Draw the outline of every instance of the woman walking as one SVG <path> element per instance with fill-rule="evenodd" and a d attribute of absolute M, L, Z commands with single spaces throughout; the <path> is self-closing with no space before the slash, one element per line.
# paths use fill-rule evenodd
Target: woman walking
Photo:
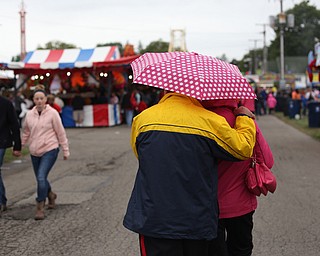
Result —
<path fill-rule="evenodd" d="M 245 177 L 248 170 L 252 163 L 250 159 L 238 162 L 233 162 L 221 160 L 218 164 L 218 189 L 219 215 L 218 234 L 217 238 L 211 242 L 209 249 L 209 256 L 248 256 L 252 255 L 253 245 L 253 237 L 252 233 L 253 227 L 253 216 L 258 204 L 256 195 L 252 194 L 248 189 L 245 182 Z M 203 102 L 204 107 L 213 112 L 224 117 L 232 128 L 234 127 L 236 118 L 234 111 L 238 106 L 238 102 L 234 100 L 216 100 Z M 273 154 L 256 121 L 256 141 L 254 151 L 258 163 L 264 163 L 267 167 L 271 169 L 274 163 Z M 254 104 L 253 100 L 245 100 L 240 103 L 252 111 L 254 111 Z"/>
<path fill-rule="evenodd" d="M 59 151 L 59 144 L 62 148 L 65 161 L 70 156 L 67 137 L 58 112 L 47 104 L 47 98 L 44 86 L 42 85 L 38 85 L 35 90 L 33 99 L 35 106 L 27 114 L 24 122 L 22 138 L 22 145 L 28 143 L 33 167 L 37 183 L 37 196 L 36 201 L 37 205 L 36 209 L 35 220 L 43 220 L 45 216 L 44 214 L 44 210 L 46 198 L 48 198 L 48 208 L 52 210 L 55 206 L 55 202 L 57 195 L 52 190 L 48 178 L 49 173 L 56 161 Z"/>

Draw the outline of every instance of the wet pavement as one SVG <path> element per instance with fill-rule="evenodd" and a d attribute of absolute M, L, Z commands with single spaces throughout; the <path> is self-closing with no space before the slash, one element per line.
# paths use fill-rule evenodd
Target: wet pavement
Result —
<path fill-rule="evenodd" d="M 71 158 L 64 162 L 61 154 L 49 177 L 53 190 L 58 194 L 57 207 L 53 210 L 45 210 L 46 218 L 42 221 L 34 221 L 36 185 L 30 159 L 26 156 L 16 163 L 5 164 L 2 172 L 7 191 L 9 210 L 3 213 L 0 219 L 0 255 L 46 255 L 95 256 L 106 255 L 110 256 L 139 255 L 137 235 L 125 229 L 122 225 L 122 221 L 133 184 L 137 166 L 137 162 L 130 148 L 130 128 L 122 124 L 120 127 L 67 129 L 71 152 Z M 303 255 L 314 256 L 320 255 L 320 142 L 313 139 L 282 122 L 273 116 L 261 116 L 257 122 L 274 152 L 275 164 L 273 169 L 278 181 L 276 193 L 259 197 L 259 205 L 254 217 L 254 256 L 299 256 Z"/>

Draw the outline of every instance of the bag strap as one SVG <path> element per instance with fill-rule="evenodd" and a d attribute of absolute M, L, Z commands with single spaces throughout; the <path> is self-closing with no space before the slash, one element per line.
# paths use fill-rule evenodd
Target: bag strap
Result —
<path fill-rule="evenodd" d="M 252 160 L 251 167 L 254 167 L 255 166 L 257 161 L 256 157 L 256 153 L 254 150 L 251 158 Z"/>

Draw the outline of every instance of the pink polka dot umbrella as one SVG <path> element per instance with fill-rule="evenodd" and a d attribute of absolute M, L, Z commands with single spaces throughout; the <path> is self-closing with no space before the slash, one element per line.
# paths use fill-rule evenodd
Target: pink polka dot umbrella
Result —
<path fill-rule="evenodd" d="M 141 84 L 179 93 L 201 100 L 224 99 L 255 99 L 256 97 L 252 87 L 242 75 L 237 66 L 228 63 L 213 57 L 199 54 L 192 52 L 168 52 L 164 53 L 146 53 L 141 56 L 132 62 L 131 66 L 133 70 L 133 83 Z"/>

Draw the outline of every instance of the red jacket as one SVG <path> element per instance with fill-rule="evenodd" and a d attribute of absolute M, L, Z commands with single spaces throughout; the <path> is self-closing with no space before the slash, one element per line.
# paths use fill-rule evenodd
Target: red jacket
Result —
<path fill-rule="evenodd" d="M 58 111 L 59 114 L 62 113 L 62 109 L 61 108 L 58 104 L 54 103 L 51 105 L 50 104 L 51 107 Z"/>
<path fill-rule="evenodd" d="M 249 213 L 257 208 L 257 201 L 256 196 L 249 192 L 244 181 L 246 173 L 251 163 L 251 160 L 247 160 L 239 162 L 230 162 L 221 160 L 218 164 L 218 197 L 220 212 L 219 218 L 231 218 L 243 215 Z M 272 152 L 261 131 L 255 122 L 257 131 L 256 136 L 256 142 L 254 150 L 258 162 L 263 162 L 270 168 L 272 168 L 274 162 Z M 235 123 L 235 117 L 233 113 L 234 108 L 236 105 L 229 101 L 218 100 L 211 102 L 210 107 L 208 105 L 205 107 L 220 115 L 225 117 L 229 124 L 233 127 Z"/>

